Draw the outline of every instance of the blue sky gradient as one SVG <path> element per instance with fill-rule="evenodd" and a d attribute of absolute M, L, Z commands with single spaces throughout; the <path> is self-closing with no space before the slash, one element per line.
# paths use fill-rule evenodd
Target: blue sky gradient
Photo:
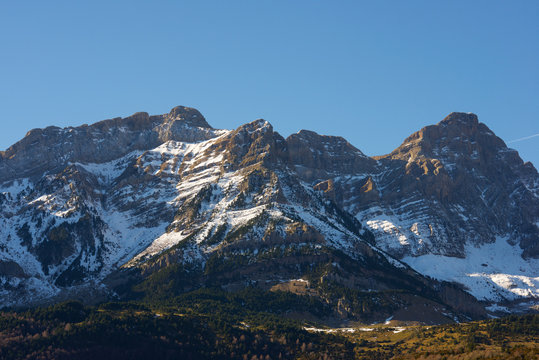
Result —
<path fill-rule="evenodd" d="M 539 165 L 539 128 L 539 1 L 533 1 L 249 1 L 33 1 L 0 3 L 0 102 L 1 116 L 0 149 L 6 149 L 32 128 L 50 126 L 74 126 L 142 111 L 158 115 L 177 105 L 197 107 L 213 127 L 233 128 L 258 118 L 265 118 L 284 136 L 305 129 L 344 137 L 368 155 L 386 154 L 402 143 L 405 137 L 424 126 L 438 122 L 452 111 L 473 112 L 506 142 L 521 139 L 508 145 L 518 150 L 524 160 Z"/>

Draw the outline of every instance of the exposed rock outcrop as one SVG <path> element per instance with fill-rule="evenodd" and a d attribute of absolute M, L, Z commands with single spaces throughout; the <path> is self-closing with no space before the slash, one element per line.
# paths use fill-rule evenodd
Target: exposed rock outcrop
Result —
<path fill-rule="evenodd" d="M 137 150 L 146 150 L 154 148 L 170 140 L 186 142 L 198 142 L 215 137 L 216 133 L 196 109 L 179 106 L 171 110 L 169 114 L 150 116 L 145 112 L 138 112 L 126 118 L 117 118 L 101 121 L 90 126 L 86 125 L 74 128 L 48 127 L 44 129 L 35 129 L 28 132 L 25 137 L 1 154 L 0 165 L 0 183 L 16 178 L 31 177 L 39 177 L 45 171 L 56 172 L 71 162 L 102 163 L 117 159 Z"/>

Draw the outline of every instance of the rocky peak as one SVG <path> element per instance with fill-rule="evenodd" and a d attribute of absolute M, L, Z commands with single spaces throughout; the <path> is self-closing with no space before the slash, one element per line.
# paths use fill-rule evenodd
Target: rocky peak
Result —
<path fill-rule="evenodd" d="M 202 114 L 197 110 L 193 108 L 181 106 L 176 106 L 170 111 L 167 117 L 167 122 L 175 122 L 179 121 L 184 123 L 190 126 L 193 126 L 212 129 L 212 128 L 207 122 Z"/>
<path fill-rule="evenodd" d="M 470 113 L 456 112 L 452 112 L 438 124 L 440 125 L 447 126 L 457 125 L 472 126 L 477 126 L 479 122 L 478 123 L 478 118 L 476 114 Z"/>
<path fill-rule="evenodd" d="M 437 124 L 425 127 L 406 138 L 402 144 L 390 154 L 376 158 L 380 159 L 387 158 L 402 160 L 410 162 L 418 158 L 425 158 L 438 159 L 448 164 L 463 160 L 475 162 L 484 162 L 489 161 L 499 152 L 507 149 L 505 143 L 499 138 L 484 124 L 479 122 L 477 115 L 470 113 L 452 112 L 443 120 Z"/>
<path fill-rule="evenodd" d="M 274 132 L 271 124 L 264 119 L 259 119 L 243 125 L 232 131 L 215 143 L 211 150 L 212 152 L 223 153 L 226 159 L 226 163 L 229 168 L 246 167 L 261 163 L 269 164 L 267 163 L 276 161 L 280 152 L 283 143 L 282 138 L 278 133 Z"/>
<path fill-rule="evenodd" d="M 247 132 L 250 134 L 257 132 L 263 133 L 268 131 L 271 132 L 273 131 L 273 126 L 267 121 L 263 119 L 258 119 L 243 125 L 238 128 L 238 131 L 242 132 Z"/>
<path fill-rule="evenodd" d="M 421 238 L 423 242 L 418 248 L 429 242 L 446 254 L 462 254 L 464 242 L 450 239 L 466 239 L 475 244 L 492 243 L 501 234 L 512 238 L 513 243 L 519 243 L 525 257 L 539 257 L 538 235 L 539 229 L 536 225 L 539 214 L 538 175 L 532 164 L 524 164 L 516 151 L 511 149 L 484 124 L 479 122 L 476 114 L 462 113 L 451 113 L 438 124 L 426 127 L 406 138 L 402 145 L 389 154 L 377 158 L 391 174 L 391 183 L 379 185 L 385 188 L 381 203 L 395 213 L 393 205 L 420 198 L 437 206 L 427 205 L 412 210 L 417 217 L 424 216 L 431 219 L 423 235 L 408 225 L 398 231 L 409 232 L 408 239 Z M 444 248 L 445 244 L 450 244 L 450 248 Z M 362 204 L 363 209 L 370 204 Z"/>
<path fill-rule="evenodd" d="M 339 136 L 335 136 L 321 135 L 313 131 L 307 130 L 300 130 L 298 133 L 290 135 L 287 139 L 287 142 L 292 143 L 298 142 L 309 143 L 316 145 L 320 145 L 329 150 L 335 151 L 340 150 L 344 150 L 351 151 L 357 155 L 364 157 L 366 157 L 360 150 L 356 148 L 352 145 L 344 138 Z"/>
<path fill-rule="evenodd" d="M 118 158 L 136 150 L 146 150 L 154 148 L 170 140 L 193 143 L 210 139 L 218 135 L 219 131 L 212 128 L 197 109 L 180 106 L 176 106 L 168 114 L 151 116 L 145 112 L 138 112 L 126 118 L 119 117 L 101 121 L 90 126 L 86 125 L 65 128 L 53 127 L 30 130 L 24 138 L 0 154 L 0 183 L 16 176 L 30 177 L 37 174 L 41 174 L 45 169 L 55 169 L 75 162 L 92 163 L 104 163 Z"/>
<path fill-rule="evenodd" d="M 214 136 L 213 128 L 209 125 L 202 114 L 197 109 L 181 106 L 175 106 L 168 114 L 162 115 L 162 122 L 154 129 L 158 134 L 159 141 L 163 143 L 169 140 L 191 142 L 196 142 L 206 140 Z"/>
<path fill-rule="evenodd" d="M 300 175 L 304 180 L 317 182 L 325 180 L 337 173 L 346 174 L 354 174 L 361 173 L 372 170 L 375 165 L 375 161 L 365 155 L 343 138 L 338 136 L 328 136 L 320 135 L 315 132 L 306 130 L 302 130 L 297 133 L 291 135 L 286 139 L 287 147 L 287 161 L 294 166 Z"/>

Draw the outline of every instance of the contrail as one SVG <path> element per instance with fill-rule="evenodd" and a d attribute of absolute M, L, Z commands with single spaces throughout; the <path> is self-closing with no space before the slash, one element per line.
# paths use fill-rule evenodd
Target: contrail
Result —
<path fill-rule="evenodd" d="M 517 142 L 530 139 L 535 137 L 539 137 L 539 133 L 537 134 L 533 134 L 535 135 L 528 136 L 513 140 L 507 142 L 508 144 Z"/>

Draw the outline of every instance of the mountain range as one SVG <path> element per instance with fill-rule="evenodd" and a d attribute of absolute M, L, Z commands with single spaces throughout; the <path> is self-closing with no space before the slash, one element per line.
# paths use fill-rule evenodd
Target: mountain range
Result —
<path fill-rule="evenodd" d="M 72 297 L 90 302 L 184 293 L 206 287 L 235 292 L 250 286 L 265 291 L 282 291 L 317 299 L 329 308 L 326 318 L 380 321 L 390 318 L 431 323 L 460 321 L 537 308 L 539 295 L 539 175 L 533 165 L 524 161 L 472 113 L 452 113 L 435 125 L 428 126 L 411 135 L 389 155 L 369 157 L 341 137 L 325 136 L 304 129 L 284 139 L 266 120 L 256 120 L 232 130 L 213 129 L 198 110 L 178 105 L 167 114 L 151 116 L 143 112 L 79 127 L 35 129 L 0 155 L 0 297 L 5 308 L 57 302 Z"/>

